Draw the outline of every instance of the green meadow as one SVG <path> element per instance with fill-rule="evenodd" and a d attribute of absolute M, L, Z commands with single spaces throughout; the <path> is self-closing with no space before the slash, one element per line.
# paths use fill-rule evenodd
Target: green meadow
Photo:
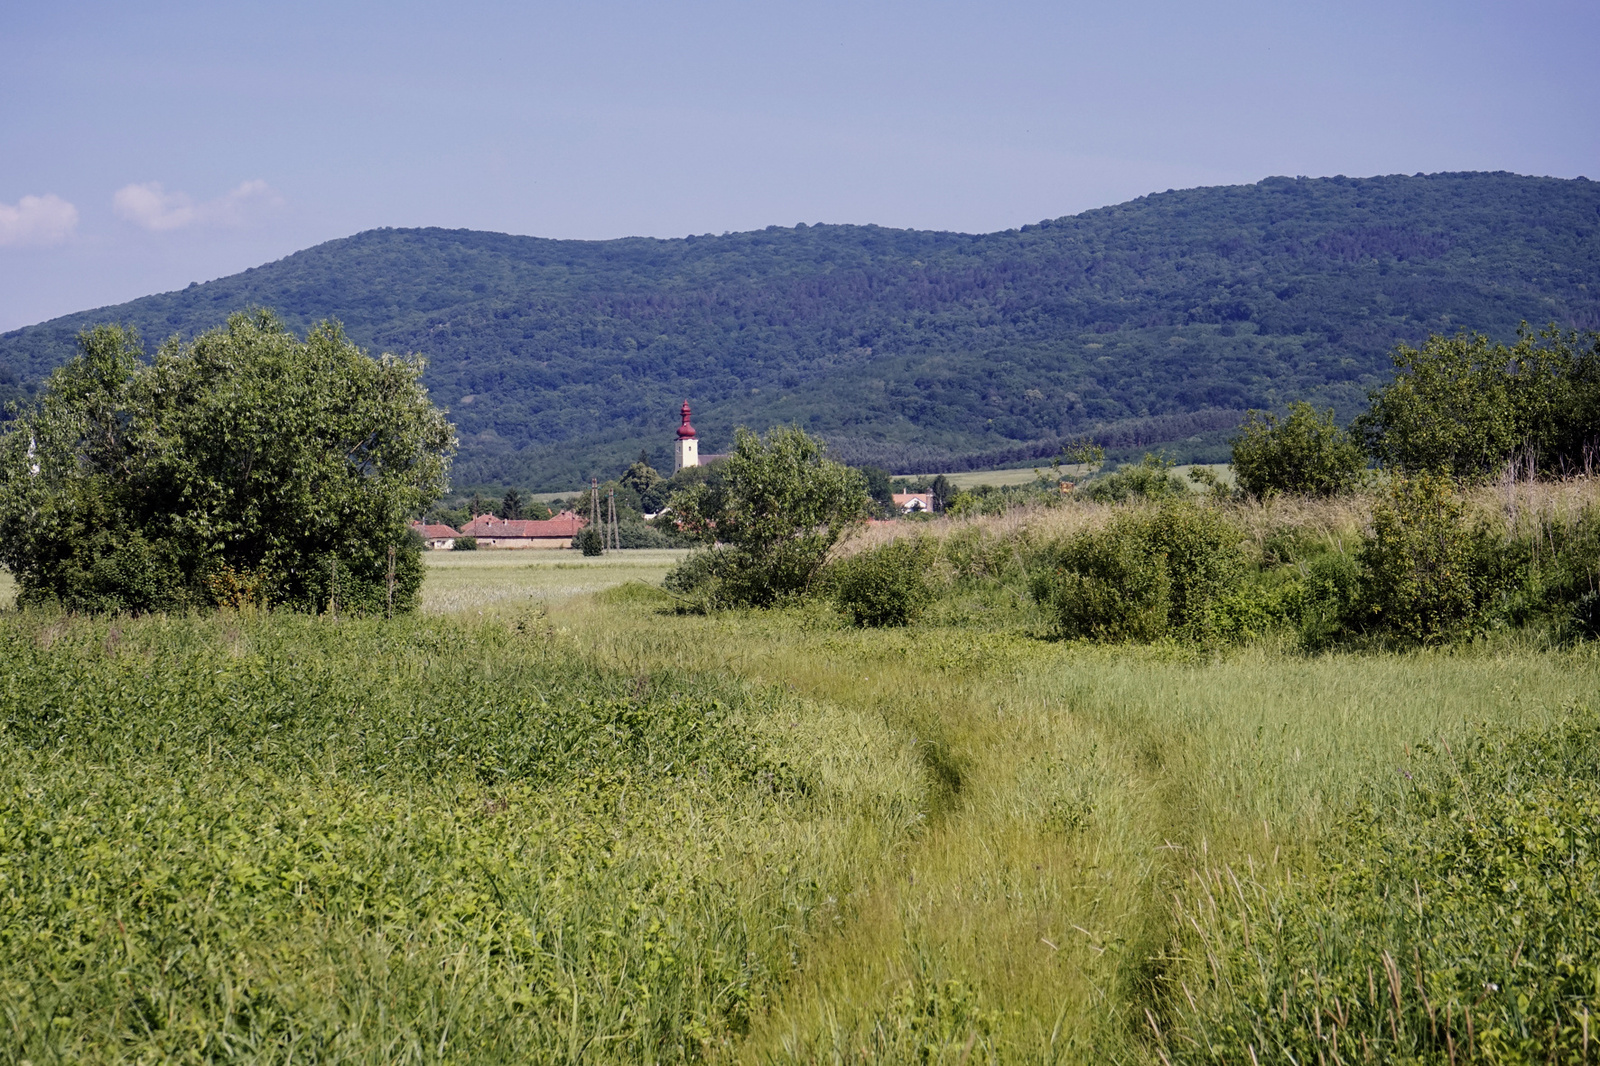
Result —
<path fill-rule="evenodd" d="M 919 622 L 900 630 L 855 630 L 826 602 L 762 612 L 678 613 L 659 583 L 681 552 L 430 553 L 420 613 L 393 621 L 268 614 L 93 619 L 9 610 L 0 627 L 0 1062 L 524 1062 L 959 1063 L 1241 1062 L 1334 1061 L 1543 1061 L 1530 1048 L 1588 1056 L 1597 953 L 1584 936 L 1595 863 L 1572 831 L 1597 793 L 1586 706 L 1600 685 L 1600 655 L 1513 632 L 1439 650 L 1306 652 L 1277 636 L 1229 645 L 1110 646 L 1064 641 L 1014 580 L 956 581 Z M 1478 909 L 1467 867 L 1429 867 L 1458 852 L 1498 866 L 1497 895 Z M 1516 887 L 1552 856 L 1565 856 L 1531 901 Z M 1015 528 L 1012 518 L 936 527 L 937 536 Z M 1542 1030 L 1541 994 L 1564 1022 Z"/>

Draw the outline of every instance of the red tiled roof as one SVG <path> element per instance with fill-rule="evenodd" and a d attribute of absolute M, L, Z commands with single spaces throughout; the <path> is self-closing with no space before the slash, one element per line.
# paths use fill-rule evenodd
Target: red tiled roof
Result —
<path fill-rule="evenodd" d="M 931 493 L 918 493 L 900 494 L 892 494 L 895 505 L 904 509 L 914 502 L 920 502 L 925 510 L 932 510 L 933 500 Z"/>
<path fill-rule="evenodd" d="M 462 535 L 450 526 L 443 524 L 425 524 L 421 522 L 412 522 L 411 527 L 428 540 L 439 539 L 449 539 Z"/>
<path fill-rule="evenodd" d="M 504 520 L 488 514 L 477 516 L 463 528 L 462 534 L 479 538 L 569 538 L 576 535 L 587 523 L 586 519 L 570 511 L 565 511 L 548 520 Z"/>

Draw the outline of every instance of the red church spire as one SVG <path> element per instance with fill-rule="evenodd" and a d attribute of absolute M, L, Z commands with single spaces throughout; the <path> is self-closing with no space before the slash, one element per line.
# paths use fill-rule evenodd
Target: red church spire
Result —
<path fill-rule="evenodd" d="M 677 436 L 681 439 L 695 438 L 697 434 L 690 422 L 690 405 L 686 399 L 681 408 L 682 422 L 677 431 Z"/>

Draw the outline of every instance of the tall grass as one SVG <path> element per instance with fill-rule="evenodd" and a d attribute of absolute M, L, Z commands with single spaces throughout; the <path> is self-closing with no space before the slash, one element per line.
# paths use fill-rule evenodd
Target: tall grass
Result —
<path fill-rule="evenodd" d="M 1290 642 L 1122 647 L 1066 642 L 1027 594 L 1026 569 L 1037 545 L 1110 521 L 1114 509 L 1091 506 L 917 527 L 938 540 L 945 595 L 905 629 L 861 631 L 824 603 L 780 611 L 679 616 L 627 553 L 568 571 L 554 560 L 455 559 L 431 573 L 422 618 L 331 623 L 293 616 L 88 621 L 37 614 L 0 617 L 0 1025 L 0 1061 L 249 1060 L 866 1063 L 1153 1062 L 1190 1055 L 1207 1034 L 1264 1010 L 1244 983 L 1205 983 L 1195 917 L 1219 960 L 1249 960 L 1237 916 L 1302 914 L 1310 931 L 1335 861 L 1361 852 L 1354 818 L 1394 827 L 1414 795 L 1419 745 L 1468 751 L 1474 737 L 1553 729 L 1600 683 L 1600 656 L 1511 632 L 1446 650 L 1307 654 Z M 1360 504 L 1267 504 L 1230 512 L 1261 558 L 1296 538 L 1357 538 L 1365 519 Z M 1250 902 L 1207 925 L 1210 902 L 1230 870 Z"/>
<path fill-rule="evenodd" d="M 1407 749 L 1430 739 L 1457 743 L 1485 723 L 1543 725 L 1596 684 L 1598 663 L 1586 651 L 1549 653 L 1512 647 L 1387 655 L 1303 655 L 1264 645 L 1218 655 L 1161 647 L 1130 649 L 1054 643 L 1018 627 L 924 624 L 895 632 L 850 630 L 816 612 L 675 619 L 667 628 L 643 605 L 572 605 L 574 624 L 607 628 L 595 652 L 609 660 L 725 673 L 777 685 L 914 737 L 928 788 L 927 828 L 889 862 L 861 871 L 848 922 L 812 943 L 803 973 L 738 1050 L 749 1061 L 1146 1061 L 1156 1054 L 1145 1011 L 1164 1009 L 1175 919 L 1173 899 L 1194 867 L 1222 862 L 1317 869 L 1319 847 L 1345 811 L 1375 788 L 1399 787 Z"/>

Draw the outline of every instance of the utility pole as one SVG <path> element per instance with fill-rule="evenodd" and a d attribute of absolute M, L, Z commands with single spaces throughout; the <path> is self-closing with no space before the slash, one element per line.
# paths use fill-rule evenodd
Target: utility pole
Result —
<path fill-rule="evenodd" d="M 615 491 L 611 489 L 608 493 L 608 527 L 607 534 L 608 548 L 620 550 L 620 531 L 618 525 L 615 504 Z"/>
<path fill-rule="evenodd" d="M 597 478 L 591 478 L 591 495 L 590 518 L 591 528 L 602 525 L 599 503 L 598 484 Z M 607 539 L 602 532 L 602 543 Z"/>

